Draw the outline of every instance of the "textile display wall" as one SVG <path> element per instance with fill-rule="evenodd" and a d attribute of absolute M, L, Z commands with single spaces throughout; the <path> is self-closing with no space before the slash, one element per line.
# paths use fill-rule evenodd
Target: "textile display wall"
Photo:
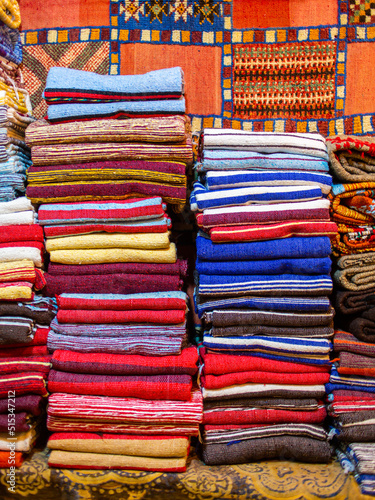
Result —
<path fill-rule="evenodd" d="M 24 75 L 36 118 L 44 117 L 47 107 L 41 96 L 50 66 L 62 66 L 108 74 L 140 74 L 152 70 L 181 65 L 185 75 L 187 112 L 192 119 L 193 130 L 210 127 L 277 132 L 318 132 L 324 136 L 339 134 L 372 135 L 375 129 L 375 67 L 367 63 L 375 58 L 375 10 L 371 3 L 364 0 L 80 0 L 19 0 L 22 17 L 22 42 L 24 46 Z"/>

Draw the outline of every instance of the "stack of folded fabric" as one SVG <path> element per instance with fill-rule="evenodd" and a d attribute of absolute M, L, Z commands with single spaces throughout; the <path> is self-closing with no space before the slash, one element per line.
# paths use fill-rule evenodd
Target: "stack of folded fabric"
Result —
<path fill-rule="evenodd" d="M 333 274 L 334 286 L 333 300 L 336 312 L 334 341 L 335 361 L 328 386 L 330 406 L 329 413 L 332 418 L 332 434 L 337 444 L 337 452 L 345 470 L 353 470 L 364 494 L 375 494 L 375 432 L 374 428 L 375 404 L 375 249 L 374 241 L 375 219 L 373 207 L 375 203 L 375 142 L 373 137 L 338 136 L 328 138 L 327 142 L 334 185 L 330 195 L 332 220 L 338 223 L 339 235 L 333 245 L 335 270 Z"/>
<path fill-rule="evenodd" d="M 204 403 L 203 460 L 210 465 L 243 463 L 256 460 L 279 458 L 313 462 L 328 462 L 333 453 L 323 423 L 326 417 L 325 398 L 325 385 L 329 380 L 331 342 L 334 312 L 328 297 L 332 290 L 330 238 L 336 236 L 337 226 L 329 219 L 329 202 L 326 198 L 331 186 L 331 177 L 328 173 L 328 155 L 324 139 L 317 134 L 281 134 L 205 129 L 200 140 L 200 160 L 197 165 L 199 176 L 191 197 L 191 206 L 195 213 L 200 232 L 197 237 L 196 286 L 195 296 L 197 313 L 202 320 L 203 331 L 200 380 Z"/>

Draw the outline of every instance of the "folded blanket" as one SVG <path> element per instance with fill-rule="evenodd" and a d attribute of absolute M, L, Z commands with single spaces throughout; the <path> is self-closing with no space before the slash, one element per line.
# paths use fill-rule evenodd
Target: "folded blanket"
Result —
<path fill-rule="evenodd" d="M 27 302 L 12 302 L 0 301 L 0 316 L 21 316 L 32 319 L 38 324 L 49 325 L 52 320 L 56 316 L 57 308 L 56 300 L 51 297 L 47 297 L 35 296 L 33 301 Z"/>
<path fill-rule="evenodd" d="M 347 326 L 347 330 L 355 336 L 356 338 L 365 342 L 373 344 L 375 337 L 375 309 L 374 307 L 363 312 L 361 317 L 358 317 L 353 320 L 351 320 Z"/>
<path fill-rule="evenodd" d="M 36 394 L 44 397 L 49 396 L 46 387 L 46 376 L 44 373 L 36 372 L 23 372 L 18 374 L 12 374 L 0 375 L 0 398 L 4 398 L 8 397 L 8 394 L 14 394 L 15 397 L 31 394 Z"/>
<path fill-rule="evenodd" d="M 8 348 L 6 349 L 0 350 L 0 358 L 14 357 L 33 356 L 45 356 L 50 355 L 46 345 L 32 345 L 32 344 L 25 347 Z M 19 345 L 21 344 L 16 344 Z"/>
<path fill-rule="evenodd" d="M 295 295 L 300 296 L 329 295 L 332 290 L 332 278 L 328 275 L 318 275 L 314 276 L 294 275 L 285 274 L 264 276 L 258 275 L 227 276 L 201 275 L 199 276 L 198 293 L 201 296 L 231 297 L 231 296 L 251 294 L 260 295 Z M 202 255 L 202 247 L 198 247 L 198 252 Z"/>
<path fill-rule="evenodd" d="M 200 182 L 196 182 L 190 197 L 190 207 L 193 212 L 234 205 L 265 204 L 299 201 L 310 201 L 322 198 L 322 192 L 320 187 L 314 185 L 290 186 L 259 186 L 238 188 L 217 190 L 207 190 Z"/>
<path fill-rule="evenodd" d="M 352 375 L 343 375 L 339 374 L 336 368 L 332 366 L 330 378 L 330 382 L 326 386 L 327 392 L 331 392 L 338 389 L 350 389 L 374 393 L 375 391 L 375 378 L 369 377 L 364 377 Z"/>
<path fill-rule="evenodd" d="M 333 304 L 336 311 L 342 314 L 347 315 L 358 315 L 370 308 L 375 306 L 375 288 L 370 288 L 370 289 L 358 291 L 334 290 L 333 299 Z"/>
<path fill-rule="evenodd" d="M 258 170 L 264 172 L 275 170 L 313 172 L 328 173 L 329 169 L 327 158 L 321 158 L 313 156 L 314 153 L 301 154 L 292 152 L 287 153 L 277 152 L 266 152 L 266 154 L 251 150 L 236 150 L 231 148 L 221 149 L 209 149 L 205 148 L 201 154 L 202 158 L 196 163 L 196 168 L 198 172 L 216 171 L 226 171 L 243 169 L 250 170 Z"/>
<path fill-rule="evenodd" d="M 330 165 L 335 177 L 339 180 L 345 183 L 367 181 L 375 180 L 375 158 L 374 138 L 369 136 L 361 137 L 346 135 L 341 135 L 328 137 L 326 142 L 329 155 Z"/>
<path fill-rule="evenodd" d="M 9 420 L 13 420 L 12 425 L 15 429 L 10 429 L 15 432 L 26 432 L 33 427 L 35 421 L 34 417 L 30 415 L 25 412 L 20 412 L 22 413 L 18 413 L 10 414 L 15 417 L 9 419 Z M 5 433 L 9 431 L 8 417 L 8 415 L 2 414 L 0 416 L 0 432 Z"/>
<path fill-rule="evenodd" d="M 43 261 L 44 246 L 43 243 L 35 241 L 24 241 L 20 242 L 14 242 L 0 243 L 0 262 L 7 262 L 25 260 L 30 260 L 34 262 L 35 266 L 42 267 Z"/>
<path fill-rule="evenodd" d="M 51 355 L 47 356 L 30 356 L 22 358 L 23 357 L 8 357 L 0 358 L 0 374 L 2 375 L 14 373 L 33 372 L 38 372 L 48 374 L 52 366 L 51 361 Z"/>
<path fill-rule="evenodd" d="M 3 357 L 7 357 L 7 353 L 11 351 L 8 350 L 15 348 L 19 348 L 18 347 L 22 348 L 27 345 L 28 346 L 41 346 L 46 345 L 48 335 L 50 328 L 44 325 L 35 325 L 31 334 L 30 339 L 27 343 L 21 342 L 11 342 L 1 345 L 1 353 Z"/>
<path fill-rule="evenodd" d="M 341 330 L 336 330 L 333 340 L 334 346 L 334 351 L 341 352 L 349 352 L 363 355 L 373 357 L 375 357 L 375 345 L 359 339 L 352 334 L 348 332 Z"/>
<path fill-rule="evenodd" d="M 308 172 L 288 170 L 260 171 L 239 170 L 235 171 L 208 171 L 205 176 L 206 185 L 209 190 L 215 190 L 238 187 L 259 186 L 280 186 L 297 185 L 302 186 L 307 184 L 319 186 L 324 194 L 328 194 L 332 185 L 332 179 L 331 175 L 313 171 Z M 209 154 L 208 150 L 205 154 Z"/>
<path fill-rule="evenodd" d="M 172 472 L 186 472 L 186 457 L 176 458 L 166 458 L 122 455 L 110 453 L 88 453 L 69 451 L 52 450 L 48 460 L 49 467 L 54 467 L 67 469 L 90 470 L 134 470 L 149 471 Z"/>
<path fill-rule="evenodd" d="M 224 129 L 204 128 L 201 138 L 204 150 L 231 149 L 264 153 L 289 153 L 307 155 L 328 160 L 327 147 L 325 143 L 325 139 L 319 134 L 315 133 L 288 133 L 256 132 L 228 129 Z"/>
<path fill-rule="evenodd" d="M 275 224 L 232 226 L 225 226 L 215 227 L 210 229 L 210 237 L 212 241 L 218 243 L 248 241 L 258 241 L 285 238 L 297 236 L 328 236 L 332 238 L 337 235 L 337 226 L 334 222 L 316 221 L 292 221 Z"/>
<path fill-rule="evenodd" d="M 118 248 L 100 249 L 92 249 L 58 250 L 50 252 L 50 261 L 65 264 L 97 264 L 106 263 L 125 262 L 164 263 L 173 263 L 177 261 L 176 252 L 176 248 L 173 242 L 167 249 L 159 249 L 151 250 Z M 0 250 L 0 259 L 2 254 L 1 248 Z"/>
<path fill-rule="evenodd" d="M 181 309 L 157 310 L 148 310 L 144 309 L 138 310 L 109 310 L 104 308 L 100 310 L 76 309 L 69 310 L 67 309 L 59 309 L 56 317 L 59 323 L 94 324 L 111 323 L 120 324 L 118 323 L 154 324 L 166 325 L 181 324 L 185 322 L 186 311 Z M 1 325 L 1 316 L 0 318 L 0 327 Z M 0 331 L 0 339 L 1 337 L 1 329 Z"/>
<path fill-rule="evenodd" d="M 272 384 L 252 383 L 252 382 L 212 389 L 202 387 L 202 392 L 204 401 L 213 401 L 236 400 L 245 398 L 249 400 L 256 398 L 268 399 L 277 398 L 295 399 L 308 398 L 320 399 L 324 397 L 325 393 L 325 388 L 324 384 L 308 385 Z M 236 401 L 231 409 L 223 408 L 207 410 L 207 415 L 213 418 L 204 422 L 207 423 L 236 423 L 231 421 L 232 416 L 227 420 L 225 414 L 237 410 L 238 403 Z M 249 421 L 248 416 L 243 415 L 244 420 L 238 423 L 262 423 L 262 419 L 252 421 L 253 416 Z M 254 408 L 254 404 L 250 401 L 249 406 L 241 411 L 249 410 L 257 412 Z M 301 409 L 297 406 L 296 408 L 292 408 L 293 412 Z M 217 418 L 221 418 L 224 420 L 214 420 Z M 221 417 L 217 415 L 221 412 Z M 281 418 L 280 422 L 284 421 Z"/>
<path fill-rule="evenodd" d="M 148 356 L 117 354 L 92 353 L 88 354 L 69 351 L 58 350 L 54 351 L 51 361 L 54 369 L 68 372 L 89 374 L 132 375 L 150 375 L 173 374 L 187 374 L 192 376 L 196 374 L 198 369 L 198 354 L 195 346 L 184 348 L 179 355 L 171 356 Z"/>
<path fill-rule="evenodd" d="M 362 291 L 374 288 L 375 284 L 374 274 L 375 268 L 375 263 L 371 265 L 366 265 L 352 266 L 345 269 L 339 269 L 334 272 L 333 277 L 334 282 L 340 287 L 346 290 L 357 291 Z M 375 252 L 369 252 L 373 254 Z M 366 255 L 365 253 L 360 255 Z"/>
<path fill-rule="evenodd" d="M 332 261 L 330 257 L 320 257 L 316 258 L 288 258 L 261 260 L 244 260 L 238 261 L 234 260 L 226 261 L 212 261 L 196 259 L 196 263 L 195 268 L 199 274 L 208 275 L 278 275 L 286 274 L 303 275 L 319 275 L 330 274 Z"/>
<path fill-rule="evenodd" d="M 190 400 L 192 385 L 192 376 L 184 374 L 180 375 L 111 375 L 72 373 L 65 372 L 52 369 L 49 374 L 48 379 L 48 390 L 51 392 L 62 392 L 74 394 L 100 395 L 114 397 L 140 398 L 150 400 L 165 400 L 169 399 L 186 401 Z"/>
<path fill-rule="evenodd" d="M 375 377 L 375 358 L 368 356 L 360 355 L 348 352 L 342 351 L 339 356 L 339 363 L 337 367 L 337 370 L 339 374 L 355 375 L 369 377 Z"/>
<path fill-rule="evenodd" d="M 308 437 L 284 435 L 279 436 L 265 437 L 238 441 L 238 439 L 229 445 L 226 443 L 213 443 L 203 445 L 203 459 L 206 465 L 223 465 L 247 463 L 262 460 L 278 459 L 281 460 L 292 460 L 297 462 L 320 463 L 326 463 L 330 462 L 333 452 L 328 441 L 324 441 Z"/>
<path fill-rule="evenodd" d="M 161 400 L 148 400 L 132 398 L 78 395 L 61 393 L 54 393 L 49 397 L 48 415 L 52 417 L 61 417 L 74 419 L 89 418 L 97 422 L 124 423 L 146 425 L 159 424 L 181 424 L 185 425 L 201 423 L 203 406 L 201 391 L 196 388 L 191 391 L 191 399 L 187 401 Z"/>
<path fill-rule="evenodd" d="M 104 434 L 68 432 L 70 433 L 55 433 L 50 436 L 47 445 L 49 449 L 84 453 L 115 454 L 143 457 L 186 457 L 189 450 L 189 439 L 185 436 L 153 436 Z"/>
<path fill-rule="evenodd" d="M 335 438 L 342 442 L 348 443 L 359 442 L 375 442 L 375 424 L 366 424 L 361 422 L 359 425 L 352 425 L 348 427 L 344 425 L 331 431 Z"/>
<path fill-rule="evenodd" d="M 21 281 L 20 282 L 8 283 L 4 283 L 0 284 L 0 300 L 24 301 L 28 301 L 33 300 L 34 296 L 33 288 L 33 284 L 29 282 Z"/>
<path fill-rule="evenodd" d="M 27 431 L 23 432 L 19 432 L 15 433 L 14 437 L 11 442 L 12 444 L 12 449 L 17 452 L 30 453 L 39 435 L 39 430 L 36 430 L 34 425 L 34 427 Z M 5 451 L 10 449 L 10 445 L 9 434 L 5 432 L 6 433 L 0 433 L 0 450 Z"/>
<path fill-rule="evenodd" d="M 35 224 L 36 220 L 36 216 L 34 210 L 30 210 L 26 211 L 21 211 L 8 214 L 4 214 L 0 213 L 0 226 L 17 225 L 23 225 L 21 226 L 31 225 Z"/>
<path fill-rule="evenodd" d="M 214 337 L 246 336 L 253 335 L 296 337 L 319 338 L 331 338 L 334 334 L 333 326 L 298 327 L 282 326 L 254 325 L 237 325 L 217 327 L 213 326 L 211 327 L 206 327 L 205 331 Z"/>
<path fill-rule="evenodd" d="M 8 395 L 6 398 L 0 399 L 0 414 L 9 414 L 8 405 L 15 409 L 14 410 L 15 413 L 20 413 L 24 412 L 32 415 L 37 416 L 41 415 L 46 403 L 46 399 L 39 395 L 27 394 L 28 395 L 19 396 L 12 398 L 11 405 L 8 401 Z"/>
<path fill-rule="evenodd" d="M 330 239 L 327 237 L 299 237 L 274 240 L 238 243 L 226 243 L 214 244 L 211 240 L 206 238 L 199 234 L 196 239 L 197 251 L 197 257 L 203 260 L 216 261 L 239 260 L 257 260 L 289 258 L 323 258 L 329 256 L 331 252 Z"/>
<path fill-rule="evenodd" d="M 33 261 L 28 259 L 21 260 L 15 260 L 7 262 L 0 262 L 0 283 L 28 282 L 34 285 L 35 290 L 41 290 L 45 285 L 45 280 L 43 276 L 43 272 L 35 267 Z"/>
<path fill-rule="evenodd" d="M 89 102 L 119 100 L 124 101 L 137 99 L 148 101 L 154 99 L 178 99 L 184 92 L 183 70 L 179 67 L 161 69 L 137 75 L 100 75 L 92 72 L 60 67 L 51 67 L 48 73 L 43 96 L 48 103 L 54 102 L 58 103 L 67 101 L 74 102 L 84 101 Z"/>
<path fill-rule="evenodd" d="M 80 122 L 74 122 L 50 125 L 46 120 L 38 120 L 34 122 L 26 129 L 25 140 L 26 144 L 30 147 L 42 145 L 83 143 L 118 142 L 124 143 L 129 142 L 168 143 L 183 143 L 186 138 L 186 130 L 187 122 L 185 116 L 172 116 L 170 117 L 138 118 L 123 120 L 99 120 Z"/>
<path fill-rule="evenodd" d="M 32 340 L 35 333 L 35 325 L 33 320 L 28 318 L 7 316 L 0 316 L 0 344 L 22 343 L 22 344 L 30 342 Z"/>
<path fill-rule="evenodd" d="M 21 466 L 23 462 L 24 456 L 23 452 L 0 451 L 0 467 L 3 468 L 9 468 L 13 466 L 17 468 L 21 467 Z"/>
<path fill-rule="evenodd" d="M 44 238 L 43 229 L 37 224 L 33 224 L 29 225 L 23 224 L 22 226 L 18 225 L 12 225 L 0 226 L 0 243 L 15 242 L 33 241 L 44 242 Z"/>
<path fill-rule="evenodd" d="M 150 100 L 144 101 L 140 100 L 112 102 L 55 104 L 49 105 L 47 118 L 50 123 L 56 123 L 85 120 L 93 120 L 109 118 L 134 118 L 166 116 L 177 115 L 184 115 L 186 111 L 186 105 L 184 97 L 179 99 L 161 100 Z"/>
<path fill-rule="evenodd" d="M 331 216 L 333 221 L 342 222 L 351 225 L 358 225 L 373 224 L 374 219 L 372 215 L 373 211 L 372 205 L 375 182 L 371 181 L 363 181 L 358 183 L 334 184 L 331 192 L 328 196 L 331 202 Z"/>

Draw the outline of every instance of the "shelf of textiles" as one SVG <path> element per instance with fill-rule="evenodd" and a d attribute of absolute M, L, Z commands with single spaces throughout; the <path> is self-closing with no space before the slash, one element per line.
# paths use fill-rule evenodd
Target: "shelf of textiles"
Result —
<path fill-rule="evenodd" d="M 196 384 L 198 355 L 196 347 L 191 346 L 188 326 L 189 312 L 187 289 L 188 263 L 179 247 L 170 213 L 180 213 L 186 204 L 187 176 L 193 157 L 189 119 L 185 115 L 183 75 L 180 67 L 161 70 L 142 75 L 103 76 L 87 72 L 54 67 L 48 73 L 44 96 L 48 104 L 48 119 L 35 121 L 26 130 L 26 141 L 31 150 L 32 164 L 28 171 L 27 196 L 37 209 L 39 223 L 43 227 L 48 261 L 45 295 L 57 298 L 58 312 L 52 323 L 47 343 L 53 361 L 48 380 L 49 401 L 47 427 L 52 433 L 48 441 L 50 467 L 185 471 L 191 436 L 197 436 L 202 416 L 202 396 Z"/>
<path fill-rule="evenodd" d="M 31 163 L 30 149 L 25 142 L 25 129 L 34 122 L 28 93 L 23 86 L 22 74 L 19 68 L 22 61 L 22 51 L 19 31 L 14 19 L 8 26 L 3 19 L 0 23 L 0 241 L 0 450 L 0 467 L 19 466 L 41 437 L 45 437 L 47 392 L 47 379 L 51 364 L 51 356 L 46 348 L 49 326 L 57 311 L 55 299 L 42 296 L 45 283 L 43 267 L 44 263 L 44 237 L 42 228 L 38 224 L 34 207 L 25 196 L 26 186 L 26 172 Z"/>
<path fill-rule="evenodd" d="M 328 388 L 329 414 L 331 418 L 331 431 L 343 468 L 354 473 L 363 493 L 374 495 L 375 491 L 375 469 L 373 460 L 375 451 L 375 429 L 374 425 L 375 409 L 375 254 L 374 236 L 375 222 L 374 216 L 375 182 L 375 142 L 373 137 L 336 136 L 327 139 L 333 182 L 332 191 L 329 196 L 331 203 L 331 218 L 338 224 L 338 235 L 333 245 L 334 263 L 333 275 L 334 287 L 333 297 L 335 309 L 334 361 Z"/>
<path fill-rule="evenodd" d="M 195 167 L 198 175 L 190 200 L 199 231 L 196 241 L 197 248 L 195 300 L 203 331 L 200 347 L 200 383 L 204 401 L 202 457 L 207 465 L 238 464 L 273 458 L 308 462 L 327 463 L 332 459 L 333 452 L 324 423 L 326 418 L 325 396 L 330 374 L 334 311 L 329 299 L 332 290 L 331 265 L 331 241 L 337 234 L 337 225 L 330 221 L 328 194 L 333 183 L 329 173 L 328 154 L 324 138 L 317 134 L 303 134 L 261 133 L 222 129 L 204 129 L 200 138 L 200 157 Z"/>

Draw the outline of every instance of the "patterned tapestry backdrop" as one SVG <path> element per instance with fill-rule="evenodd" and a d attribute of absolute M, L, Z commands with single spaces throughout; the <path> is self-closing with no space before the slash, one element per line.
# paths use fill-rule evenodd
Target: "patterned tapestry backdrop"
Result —
<path fill-rule="evenodd" d="M 42 94 L 48 69 L 55 64 L 107 74 L 137 74 L 164 67 L 181 66 L 185 74 L 187 110 L 192 119 L 193 131 L 208 126 L 260 131 L 319 132 L 325 136 L 339 134 L 375 135 L 375 2 L 364 0 L 19 0 L 22 19 L 22 39 L 24 46 L 24 77 L 33 102 L 35 117 L 43 117 L 47 109 Z"/>

